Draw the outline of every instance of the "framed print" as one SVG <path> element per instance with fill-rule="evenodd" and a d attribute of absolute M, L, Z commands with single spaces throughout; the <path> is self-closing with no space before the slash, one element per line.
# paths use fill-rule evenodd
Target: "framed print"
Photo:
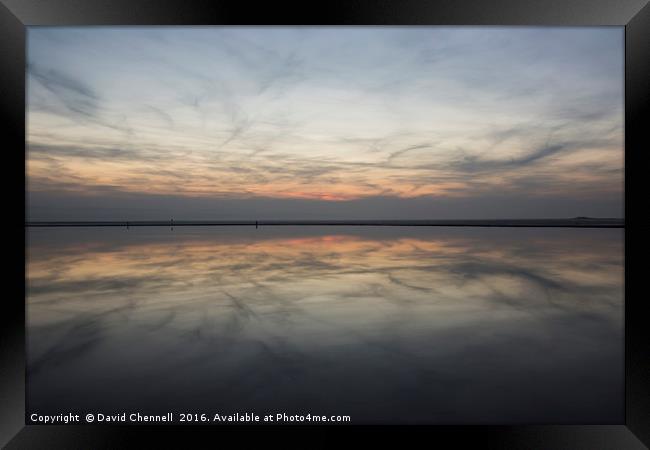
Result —
<path fill-rule="evenodd" d="M 649 92 L 650 7 L 644 2 L 483 2 L 365 1 L 304 5 L 215 2 L 1 1 L 2 103 L 10 197 L 18 198 L 6 214 L 10 223 L 20 216 L 23 241 L 12 238 L 2 357 L 2 444 L 10 448 L 129 447 L 139 438 L 173 447 L 208 439 L 298 439 L 320 445 L 376 439 L 397 445 L 412 438 L 492 448 L 643 448 L 650 443 L 647 338 L 638 268 L 646 245 L 638 206 Z"/>

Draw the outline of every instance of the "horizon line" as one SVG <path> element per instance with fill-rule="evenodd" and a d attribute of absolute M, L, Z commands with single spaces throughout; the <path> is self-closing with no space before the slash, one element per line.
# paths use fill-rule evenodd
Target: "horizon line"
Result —
<path fill-rule="evenodd" d="M 253 226 L 257 227 L 262 226 L 443 226 L 466 227 L 560 227 L 583 228 L 625 228 L 625 218 L 609 218 L 575 217 L 574 218 L 546 219 L 384 219 L 287 219 L 205 220 L 93 220 L 57 221 L 25 221 L 25 227 L 132 227 L 161 226 L 165 227 L 184 226 Z"/>

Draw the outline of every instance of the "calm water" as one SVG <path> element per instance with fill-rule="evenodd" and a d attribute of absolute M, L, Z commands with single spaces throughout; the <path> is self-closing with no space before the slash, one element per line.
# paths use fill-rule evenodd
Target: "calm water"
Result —
<path fill-rule="evenodd" d="M 193 228 L 165 229 L 29 229 L 27 263 L 28 365 L 28 411 L 41 413 L 92 412 L 165 412 L 328 414 L 350 414 L 353 423 L 608 423 L 623 422 L 623 231 L 619 229 L 530 229 L 277 227 L 273 228 Z"/>

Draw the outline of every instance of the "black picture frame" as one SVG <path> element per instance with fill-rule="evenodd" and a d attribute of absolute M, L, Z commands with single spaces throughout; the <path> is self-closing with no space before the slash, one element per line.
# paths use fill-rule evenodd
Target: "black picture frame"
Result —
<path fill-rule="evenodd" d="M 642 205 L 634 199 L 643 183 L 643 154 L 649 147 L 645 132 L 647 115 L 650 104 L 650 7 L 647 0 L 467 0 L 445 1 L 409 0 L 340 0 L 315 3 L 259 2 L 223 0 L 0 0 L 0 121 L 4 143 L 5 222 L 11 229 L 5 247 L 5 274 L 10 288 L 2 301 L 2 339 L 0 343 L 0 444 L 12 448 L 123 448 L 143 438 L 151 448 L 153 438 L 169 446 L 192 447 L 189 441 L 211 439 L 237 438 L 242 443 L 252 438 L 297 437 L 309 432 L 311 436 L 302 445 L 316 446 L 339 443 L 339 431 L 345 431 L 346 442 L 376 440 L 397 444 L 406 439 L 417 438 L 434 445 L 443 441 L 457 446 L 470 445 L 485 448 L 533 448 L 610 449 L 647 448 L 650 444 L 650 357 L 641 282 L 642 272 L 630 269 L 643 266 L 642 256 L 647 250 L 646 226 L 641 221 Z M 614 25 L 625 27 L 625 402 L 625 424 L 577 425 L 368 427 L 340 426 L 258 427 L 253 434 L 248 426 L 177 427 L 161 426 L 25 425 L 25 330 L 24 275 L 25 243 L 12 234 L 25 233 L 25 42 L 26 26 L 43 25 L 295 25 L 502 25 L 581 26 Z"/>

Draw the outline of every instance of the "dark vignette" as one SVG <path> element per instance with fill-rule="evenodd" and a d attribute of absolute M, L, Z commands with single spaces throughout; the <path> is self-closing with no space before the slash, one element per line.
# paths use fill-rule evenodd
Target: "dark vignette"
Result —
<path fill-rule="evenodd" d="M 625 214 L 627 223 L 634 225 L 626 228 L 625 245 L 626 258 L 625 285 L 625 306 L 626 396 L 626 426 L 647 445 L 650 445 L 650 369 L 648 325 L 645 319 L 649 310 L 643 291 L 641 270 L 632 270 L 628 268 L 642 269 L 645 265 L 643 257 L 648 249 L 647 223 L 644 224 L 639 205 L 648 203 L 642 196 L 643 175 L 641 163 L 643 155 L 648 147 L 648 130 L 647 123 L 650 106 L 650 18 L 650 3 L 646 5 L 626 26 L 625 115 L 625 141 L 626 153 L 625 157 L 626 183 Z M 637 207 L 633 208 L 635 202 Z"/>
<path fill-rule="evenodd" d="M 25 144 L 24 96 L 25 86 L 24 68 L 25 64 L 25 26 L 4 5 L 0 4 L 0 86 L 0 120 L 6 168 L 7 181 L 3 181 L 5 230 L 9 231 L 9 241 L 15 244 L 11 246 L 9 252 L 5 251 L 5 278 L 11 287 L 2 299 L 2 306 L 0 332 L 0 446 L 24 426 L 25 394 L 25 338 L 24 267 L 25 248 L 22 241 L 18 236 L 25 236 L 24 220 L 25 214 L 24 204 L 25 192 L 24 178 L 25 164 L 24 154 Z M 10 198 L 14 202 L 6 202 Z"/>

